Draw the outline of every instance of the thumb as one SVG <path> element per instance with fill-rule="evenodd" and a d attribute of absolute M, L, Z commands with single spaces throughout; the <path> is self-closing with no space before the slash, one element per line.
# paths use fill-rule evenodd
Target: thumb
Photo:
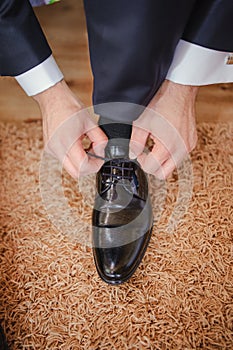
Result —
<path fill-rule="evenodd" d="M 135 126 L 133 126 L 129 146 L 129 158 L 133 159 L 138 157 L 143 151 L 146 144 L 146 143 L 149 133 L 145 130 L 139 127 Z"/>
<path fill-rule="evenodd" d="M 87 132 L 88 137 L 89 137 L 92 142 L 92 147 L 95 154 L 99 156 L 104 157 L 105 153 L 104 151 L 106 146 L 108 142 L 108 139 L 104 132 L 100 128 L 96 126 L 95 128 Z"/>

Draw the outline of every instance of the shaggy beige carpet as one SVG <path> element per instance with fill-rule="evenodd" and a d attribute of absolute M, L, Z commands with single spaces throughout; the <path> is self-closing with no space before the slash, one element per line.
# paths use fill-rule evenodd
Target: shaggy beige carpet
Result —
<path fill-rule="evenodd" d="M 168 218 L 174 209 L 178 192 L 177 173 L 170 177 L 165 187 L 150 177 L 155 216 L 160 208 L 164 208 L 154 228 L 152 239 L 142 264 L 128 283 L 117 287 L 109 286 L 102 282 L 96 274 L 90 247 L 80 244 L 75 234 L 62 233 L 49 221 L 40 194 L 39 167 L 42 148 L 42 135 L 40 122 L 18 124 L 1 124 L 1 220 L 0 243 L 0 318 L 12 350 L 47 349 L 75 350 L 143 349 L 173 350 L 206 349 L 233 349 L 233 248 L 232 244 L 233 152 L 233 123 L 199 125 L 199 143 L 192 155 L 193 167 L 193 195 L 186 212 L 173 234 L 166 229 Z M 65 197 L 81 225 L 77 228 L 84 236 L 89 235 L 94 178 L 90 177 L 79 189 L 76 182 L 63 173 L 62 182 Z"/>

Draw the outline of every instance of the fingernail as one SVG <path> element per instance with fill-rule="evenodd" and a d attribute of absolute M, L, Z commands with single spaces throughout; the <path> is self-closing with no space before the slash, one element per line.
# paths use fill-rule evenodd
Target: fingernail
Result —
<path fill-rule="evenodd" d="M 130 159 L 134 159 L 138 157 L 130 150 L 129 153 L 129 157 Z"/>

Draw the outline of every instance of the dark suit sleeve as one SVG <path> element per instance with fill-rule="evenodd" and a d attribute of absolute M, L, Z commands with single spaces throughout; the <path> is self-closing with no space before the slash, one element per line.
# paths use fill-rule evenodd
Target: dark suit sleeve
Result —
<path fill-rule="evenodd" d="M 28 0 L 1 0 L 0 3 L 0 75 L 9 76 L 16 76 L 25 72 L 38 65 L 51 55 L 51 50 L 41 29 L 40 25 Z"/>

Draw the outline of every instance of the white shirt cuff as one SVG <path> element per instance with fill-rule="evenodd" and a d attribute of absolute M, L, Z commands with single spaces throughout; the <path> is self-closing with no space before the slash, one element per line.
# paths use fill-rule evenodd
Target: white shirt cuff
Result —
<path fill-rule="evenodd" d="M 176 48 L 173 60 L 167 75 L 166 79 L 170 80 L 176 83 L 187 85 L 194 85 L 198 86 L 219 83 L 226 83 L 233 82 L 233 73 L 232 54 L 228 52 L 224 52 L 206 48 L 183 40 L 180 40 Z"/>
<path fill-rule="evenodd" d="M 28 96 L 32 96 L 37 94 L 46 90 L 57 83 L 63 79 L 63 75 L 58 66 L 55 60 L 52 55 L 44 61 L 38 65 L 27 71 L 15 77 L 15 78 L 27 94 Z"/>

